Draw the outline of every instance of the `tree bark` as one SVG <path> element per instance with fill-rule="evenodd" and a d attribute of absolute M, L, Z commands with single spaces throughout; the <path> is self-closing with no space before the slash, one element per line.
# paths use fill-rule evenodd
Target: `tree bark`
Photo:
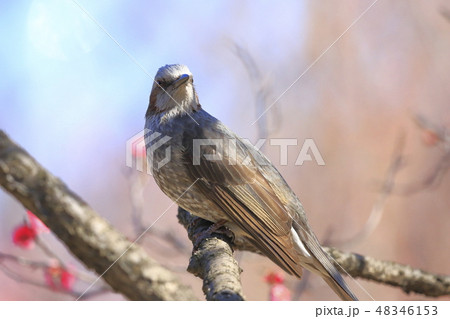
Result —
<path fill-rule="evenodd" d="M 344 252 L 334 248 L 324 247 L 325 251 L 335 260 L 337 269 L 344 275 L 348 274 L 355 278 L 361 278 L 392 286 L 398 287 L 408 293 L 412 292 L 432 297 L 450 295 L 450 276 L 434 274 L 428 272 L 395 262 L 378 260 L 372 257 L 353 253 Z M 262 253 L 248 242 L 244 241 L 234 241 L 231 245 L 234 249 L 248 251 L 260 254 Z M 189 212 L 180 209 L 178 216 L 180 223 L 187 228 L 190 224 L 185 221 L 196 222 L 197 216 L 193 220 L 188 218 L 184 215 L 191 216 Z"/>
<path fill-rule="evenodd" d="M 89 268 L 93 269 L 116 291 L 133 300 L 195 300 L 194 294 L 189 288 L 181 284 L 177 278 L 169 271 L 150 258 L 140 246 L 129 241 L 102 218 L 78 196 L 69 189 L 65 184 L 42 167 L 23 149 L 10 140 L 4 132 L 0 130 L 0 185 L 37 216 L 59 237 L 73 254 Z M 203 289 L 208 300 L 244 300 L 239 276 L 240 270 L 232 255 L 232 248 L 259 253 L 253 246 L 246 242 L 233 241 L 221 232 L 214 232 L 198 241 L 199 235 L 212 224 L 191 215 L 180 208 L 178 216 L 179 220 L 186 228 L 191 239 L 196 244 L 188 270 L 203 279 Z M 436 297 L 450 294 L 450 276 L 432 274 L 409 266 L 352 253 L 343 252 L 333 248 L 324 248 L 351 276 L 399 287 L 405 291 Z"/>
<path fill-rule="evenodd" d="M 129 241 L 102 218 L 78 196 L 74 193 L 60 180 L 45 169 L 23 149 L 8 138 L 6 134 L 0 130 L 0 185 L 44 222 L 64 243 L 73 254 L 89 268 L 94 270 L 116 291 L 133 300 L 195 300 L 194 294 L 189 288 L 181 284 L 173 274 L 148 256 L 142 247 Z"/>
<path fill-rule="evenodd" d="M 334 248 L 324 248 L 333 258 L 336 262 L 344 268 L 346 272 L 352 276 L 362 278 L 380 283 L 398 287 L 407 293 L 412 292 L 432 297 L 436 297 L 446 295 L 450 295 L 450 276 L 434 274 L 428 272 L 395 262 L 378 260 L 372 257 L 340 251 Z M 337 269 L 341 270 L 339 265 Z"/>
<path fill-rule="evenodd" d="M 178 212 L 178 218 L 181 224 L 185 227 L 194 246 L 193 252 L 189 262 L 188 271 L 203 280 L 203 291 L 207 300 L 214 301 L 240 301 L 244 299 L 240 278 L 241 269 L 239 267 L 237 262 L 233 257 L 233 251 L 231 247 L 232 239 L 226 235 L 218 231 L 209 234 L 205 233 L 213 224 L 210 222 L 192 215 L 185 210 L 179 207 Z"/>

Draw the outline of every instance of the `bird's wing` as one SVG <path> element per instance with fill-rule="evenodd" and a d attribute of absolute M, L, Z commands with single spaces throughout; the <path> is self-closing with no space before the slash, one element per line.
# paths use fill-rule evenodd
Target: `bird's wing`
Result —
<path fill-rule="evenodd" d="M 249 235 L 249 239 L 267 256 L 286 271 L 301 278 L 302 270 L 300 265 L 304 262 L 302 254 L 296 248 L 292 238 L 292 214 L 274 190 L 271 184 L 262 173 L 259 168 L 254 155 L 249 149 L 249 145 L 243 142 L 228 130 L 216 130 L 197 127 L 195 132 L 184 133 L 183 138 L 184 151 L 183 156 L 185 166 L 188 172 L 194 179 L 198 179 L 196 185 L 206 197 L 213 201 L 223 212 L 233 222 Z M 193 142 L 193 136 L 198 139 L 222 140 L 223 148 L 219 151 L 216 146 L 204 145 L 200 148 L 200 157 L 194 161 Z M 221 160 L 207 160 L 203 154 L 220 154 Z M 276 172 L 278 179 L 283 177 Z M 229 148 L 230 140 L 232 146 Z"/>

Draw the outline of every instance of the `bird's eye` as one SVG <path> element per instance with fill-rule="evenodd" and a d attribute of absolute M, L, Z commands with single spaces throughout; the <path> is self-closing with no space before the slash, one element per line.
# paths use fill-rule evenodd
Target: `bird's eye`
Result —
<path fill-rule="evenodd" d="M 163 80 L 157 80 L 156 82 L 158 85 L 159 86 L 163 88 L 166 88 L 168 86 L 168 82 L 167 82 Z"/>

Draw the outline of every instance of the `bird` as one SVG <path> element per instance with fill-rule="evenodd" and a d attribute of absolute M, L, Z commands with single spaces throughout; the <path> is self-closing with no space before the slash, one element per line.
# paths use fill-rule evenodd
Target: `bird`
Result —
<path fill-rule="evenodd" d="M 150 170 L 159 188 L 171 199 L 181 207 L 194 215 L 220 225 L 224 225 L 237 238 L 244 238 L 286 272 L 301 279 L 304 268 L 320 276 L 342 300 L 358 300 L 348 286 L 319 242 L 309 225 L 305 211 L 299 199 L 269 159 L 246 139 L 242 139 L 219 120 L 211 115 L 202 108 L 194 84 L 193 76 L 187 66 L 180 64 L 163 65 L 157 72 L 153 84 L 145 117 L 145 142 Z"/>

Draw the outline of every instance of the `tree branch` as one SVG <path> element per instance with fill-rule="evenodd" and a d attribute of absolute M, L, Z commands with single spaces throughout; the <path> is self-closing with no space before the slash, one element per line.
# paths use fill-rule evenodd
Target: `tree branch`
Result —
<path fill-rule="evenodd" d="M 340 251 L 334 248 L 324 248 L 339 265 L 343 267 L 351 276 L 366 279 L 400 288 L 407 293 L 412 292 L 428 296 L 435 297 L 446 295 L 450 295 L 450 276 L 433 274 L 422 270 L 413 268 L 409 265 L 405 265 L 389 261 L 381 261 L 369 256 L 365 256 L 354 253 L 349 253 Z M 342 271 L 339 266 L 338 270 Z"/>
<path fill-rule="evenodd" d="M 29 155 L 26 151 L 9 139 L 5 133 L 0 130 L 0 185 L 37 216 L 60 238 L 76 257 L 82 261 L 87 267 L 95 270 L 116 291 L 133 300 L 191 300 L 196 299 L 189 288 L 181 284 L 173 274 L 149 257 L 140 246 L 129 241 L 102 218 L 78 196 L 74 193 L 60 180 L 47 171 Z"/>
<path fill-rule="evenodd" d="M 19 256 L 17 256 L 0 252 L 0 269 L 3 274 L 17 282 L 26 284 L 55 292 L 61 294 L 65 294 L 77 299 L 81 294 L 83 298 L 79 300 L 85 300 L 91 297 L 103 294 L 103 293 L 112 292 L 109 286 L 104 285 L 96 289 L 92 289 L 84 294 L 82 291 L 69 290 L 53 287 L 46 283 L 32 279 L 21 274 L 17 271 L 18 265 L 26 266 L 31 269 L 40 269 L 44 270 L 50 266 L 49 262 L 35 261 Z M 3 261 L 10 261 L 16 264 L 14 267 L 8 267 Z M 75 274 L 79 279 L 84 280 L 84 278 L 80 278 L 76 272 Z M 90 281 L 92 281 L 91 277 Z"/>
<path fill-rule="evenodd" d="M 52 175 L 36 162 L 28 153 L 13 142 L 0 129 L 0 185 L 40 218 L 86 266 L 93 269 L 99 274 L 105 273 L 103 278 L 113 289 L 132 300 L 191 300 L 195 299 L 190 289 L 180 284 L 176 277 L 149 257 L 141 247 L 128 241 L 125 237 L 114 229 L 61 181 Z M 438 275 L 393 262 L 376 260 L 372 257 L 343 252 L 333 248 L 324 248 L 350 275 L 398 287 L 409 293 L 413 292 L 429 296 L 450 295 L 450 276 Z M 220 233 L 214 233 L 201 242 L 193 253 L 188 270 L 204 280 L 203 289 L 208 300 L 244 300 L 239 277 L 240 271 L 237 262 L 233 259 L 230 238 Z M 207 229 L 211 224 L 180 209 L 178 216 L 179 220 L 187 229 L 191 240 L 203 230 Z M 253 246 L 246 242 L 233 242 L 233 248 L 258 252 Z"/>
<path fill-rule="evenodd" d="M 203 280 L 203 291 L 208 301 L 239 301 L 244 300 L 240 278 L 241 269 L 239 267 L 237 262 L 233 257 L 233 251 L 231 247 L 232 239 L 219 232 L 215 232 L 205 237 L 194 249 L 188 267 L 188 271 Z M 194 245 L 198 237 L 212 225 L 212 223 L 203 219 L 194 216 L 179 206 L 177 216 L 181 224 L 186 228 L 189 237 Z"/>
<path fill-rule="evenodd" d="M 354 253 L 344 252 L 334 248 L 324 247 L 325 251 L 334 259 L 338 270 L 345 275 L 349 273 L 352 277 L 365 279 L 392 286 L 399 287 L 407 293 L 412 292 L 428 296 L 435 297 L 446 295 L 450 295 L 450 276 L 440 275 L 429 273 L 422 270 L 413 268 L 410 266 L 388 261 L 381 261 L 369 256 L 365 256 Z M 241 241 L 237 242 L 232 243 L 234 249 L 249 251 L 256 253 L 261 254 L 257 249 L 248 242 Z M 182 215 L 192 216 L 186 211 L 179 209 L 178 217 L 181 224 L 187 228 L 190 224 L 190 220 Z M 201 218 L 194 217 L 196 220 Z"/>

